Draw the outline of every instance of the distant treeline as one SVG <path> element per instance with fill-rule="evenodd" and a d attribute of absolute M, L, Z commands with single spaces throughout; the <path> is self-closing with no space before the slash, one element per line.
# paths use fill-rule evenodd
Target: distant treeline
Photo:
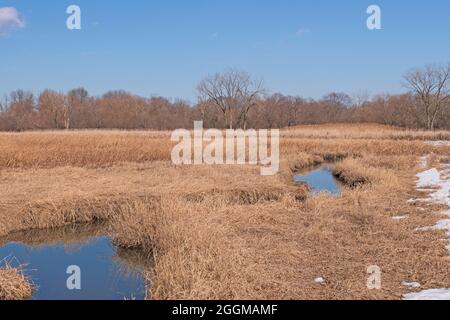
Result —
<path fill-rule="evenodd" d="M 67 94 L 46 90 L 36 97 L 31 93 L 20 90 L 10 93 L 0 104 L 0 131 L 44 130 L 49 129 L 132 129 L 173 130 L 179 128 L 192 128 L 195 120 L 203 120 L 206 128 L 227 128 L 228 124 L 221 111 L 208 101 L 202 101 L 195 105 L 182 101 L 171 101 L 162 97 L 143 98 L 123 91 L 109 92 L 100 97 L 91 97 L 85 89 L 79 88 L 66 93 Z M 283 128 L 306 124 L 341 123 L 351 123 L 370 122 L 412 128 L 428 128 L 424 111 L 413 94 L 378 96 L 370 100 L 362 99 L 355 100 L 342 93 L 332 93 L 319 100 L 312 100 L 278 94 L 258 99 L 248 113 L 245 128 Z M 450 129 L 450 107 L 448 104 L 437 116 L 435 129 Z M 237 115 L 232 127 L 244 127 Z"/>

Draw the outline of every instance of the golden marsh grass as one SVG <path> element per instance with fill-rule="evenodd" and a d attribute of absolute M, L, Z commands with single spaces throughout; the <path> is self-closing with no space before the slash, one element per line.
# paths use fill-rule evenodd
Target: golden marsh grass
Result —
<path fill-rule="evenodd" d="M 448 160 L 450 147 L 436 147 L 423 142 L 449 137 L 448 133 L 407 132 L 395 128 L 358 125 L 301 128 L 283 131 L 281 143 L 281 170 L 279 176 L 260 177 L 259 168 L 250 166 L 175 166 L 170 161 L 171 144 L 168 133 L 107 131 L 49 132 L 14 134 L 0 134 L 0 184 L 3 192 L 0 201 L 0 236 L 16 231 L 38 228 L 52 228 L 81 222 L 104 221 L 110 224 L 115 243 L 124 248 L 143 248 L 152 253 L 152 267 L 145 273 L 152 285 L 148 296 L 154 299 L 398 299 L 406 292 L 401 281 L 416 280 L 425 288 L 450 287 L 448 254 L 442 241 L 443 231 L 416 232 L 416 228 L 435 224 L 442 208 L 422 204 L 407 204 L 407 200 L 418 195 L 413 186 L 420 156 L 432 154 L 437 163 Z M 292 177 L 295 171 L 334 160 L 334 172 L 347 186 L 340 198 L 325 194 L 311 196 L 304 186 L 295 185 Z M 375 264 L 383 270 L 383 288 L 375 291 L 367 289 L 367 267 Z M 313 281 L 322 276 L 327 282 L 322 286 Z M 406 220 L 396 221 L 393 216 L 409 216 Z"/>

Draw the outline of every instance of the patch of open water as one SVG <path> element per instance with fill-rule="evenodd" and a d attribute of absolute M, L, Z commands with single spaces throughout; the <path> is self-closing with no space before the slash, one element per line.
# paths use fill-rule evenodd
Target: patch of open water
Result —
<path fill-rule="evenodd" d="M 334 176 L 331 169 L 329 165 L 324 165 L 312 170 L 308 170 L 303 172 L 297 173 L 294 179 L 296 183 L 304 183 L 308 185 L 311 189 L 313 193 L 326 192 L 334 196 L 339 196 L 342 194 L 343 186 Z"/>
<path fill-rule="evenodd" d="M 24 274 L 31 280 L 35 287 L 32 300 L 120 300 L 129 299 L 142 300 L 146 298 L 147 289 L 143 273 L 144 269 L 149 267 L 152 258 L 140 251 L 120 249 L 113 245 L 111 240 L 103 225 L 76 225 L 70 227 L 42 230 L 34 230 L 12 234 L 5 238 L 0 240 L 0 260 L 5 259 L 14 267 L 23 266 Z M 66 283 L 71 274 L 66 273 L 69 266 L 78 266 L 81 271 L 81 290 L 69 290 Z"/>

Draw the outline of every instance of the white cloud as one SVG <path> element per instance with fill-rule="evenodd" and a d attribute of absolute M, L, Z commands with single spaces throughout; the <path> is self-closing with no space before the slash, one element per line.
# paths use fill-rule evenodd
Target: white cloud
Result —
<path fill-rule="evenodd" d="M 17 11 L 14 7 L 1 7 L 0 10 L 0 36 L 8 34 L 10 32 L 15 29 L 24 28 L 25 26 L 25 21 L 20 17 L 18 12 Z"/>

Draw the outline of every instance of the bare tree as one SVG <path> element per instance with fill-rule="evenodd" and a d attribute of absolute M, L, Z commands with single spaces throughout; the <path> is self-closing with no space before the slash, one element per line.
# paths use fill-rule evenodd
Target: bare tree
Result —
<path fill-rule="evenodd" d="M 323 101 L 337 107 L 345 108 L 349 108 L 352 104 L 352 99 L 348 94 L 341 92 L 333 92 L 326 95 L 322 98 Z"/>
<path fill-rule="evenodd" d="M 203 120 L 205 128 L 283 128 L 306 124 L 372 122 L 409 128 L 450 129 L 450 65 L 438 67 L 428 67 L 412 71 L 405 76 L 407 87 L 412 90 L 408 94 L 376 96 L 370 100 L 364 93 L 353 98 L 344 93 L 331 93 L 320 100 L 306 99 L 278 94 L 270 96 L 264 95 L 261 82 L 254 81 L 247 73 L 233 70 L 206 78 L 197 86 L 201 97 L 196 105 L 191 105 L 187 102 L 167 99 L 163 97 L 142 97 L 123 91 L 113 91 L 97 97 L 91 95 L 83 88 L 75 89 L 66 93 L 46 90 L 35 98 L 33 94 L 22 90 L 18 90 L 0 99 L 0 131 L 20 131 L 40 129 L 81 129 L 85 128 L 108 129 L 138 129 L 171 130 L 178 128 L 191 128 L 195 120 Z"/>
<path fill-rule="evenodd" d="M 4 100 L 0 102 L 0 113 L 4 113 L 8 110 L 9 104 L 9 97 L 5 94 L 3 99 Z"/>
<path fill-rule="evenodd" d="M 65 94 L 59 93 L 49 90 L 44 90 L 40 95 L 38 99 L 38 109 L 41 117 L 41 121 L 44 128 L 58 129 L 62 127 L 60 124 L 60 120 L 62 116 L 63 107 L 65 102 Z"/>
<path fill-rule="evenodd" d="M 408 88 L 417 96 L 419 103 L 425 114 L 427 127 L 430 130 L 434 130 L 435 128 L 438 117 L 450 99 L 450 63 L 446 66 L 426 66 L 428 67 L 413 70 L 407 73 L 404 77 L 406 81 L 406 87 Z"/>
<path fill-rule="evenodd" d="M 227 127 L 231 129 L 235 123 L 239 126 L 246 128 L 248 114 L 251 108 L 255 106 L 264 91 L 261 81 L 257 82 L 251 79 L 250 75 L 246 72 L 234 70 L 230 70 L 221 74 L 218 73 L 213 76 L 208 77 L 201 81 L 198 86 L 198 90 L 200 94 L 200 102 L 208 102 L 216 107 L 223 113 Z"/>
<path fill-rule="evenodd" d="M 71 129 L 72 124 L 72 120 L 75 109 L 79 108 L 85 103 L 89 96 L 88 92 L 83 88 L 78 88 L 72 90 L 68 92 L 65 98 L 65 102 L 64 102 L 62 111 L 64 122 L 64 128 L 67 130 Z"/>
<path fill-rule="evenodd" d="M 22 90 L 18 90 L 10 93 L 10 103 L 8 112 L 15 124 L 15 129 L 19 131 L 29 130 L 35 127 L 36 125 L 35 99 L 32 93 Z"/>
<path fill-rule="evenodd" d="M 363 90 L 359 91 L 352 96 L 352 107 L 359 108 L 361 108 L 367 105 L 370 101 L 370 94 L 366 91 Z"/>

